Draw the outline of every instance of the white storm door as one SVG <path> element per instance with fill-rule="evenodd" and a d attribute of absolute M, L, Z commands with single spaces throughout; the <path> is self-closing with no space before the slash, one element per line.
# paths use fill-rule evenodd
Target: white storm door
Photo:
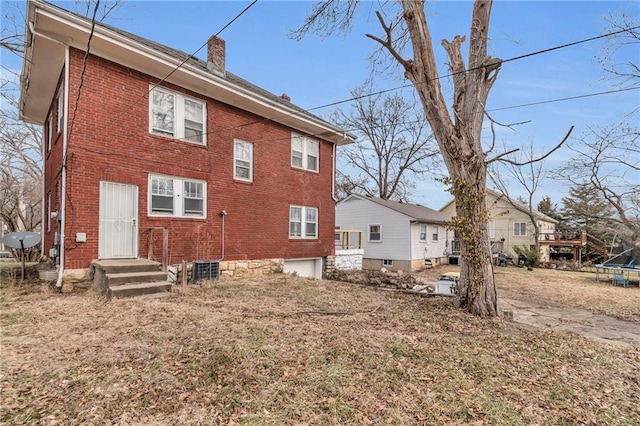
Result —
<path fill-rule="evenodd" d="M 110 182 L 101 182 L 100 193 L 99 255 L 99 259 L 118 258 L 136 258 L 138 250 L 138 186 Z"/>

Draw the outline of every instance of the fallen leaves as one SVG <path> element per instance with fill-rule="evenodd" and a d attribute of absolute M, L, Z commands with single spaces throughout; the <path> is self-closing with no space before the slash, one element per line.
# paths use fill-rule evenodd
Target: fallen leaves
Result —
<path fill-rule="evenodd" d="M 4 292 L 0 300 L 2 359 L 0 382 L 2 390 L 0 423 L 15 424 L 267 424 L 621 424 L 640 424 L 637 397 L 640 393 L 640 352 L 604 345 L 565 333 L 529 331 L 507 321 L 479 319 L 452 308 L 450 299 L 429 299 L 334 282 L 309 280 L 275 275 L 192 287 L 178 297 L 155 300 L 122 300 L 105 303 L 89 294 L 45 297 Z M 294 312 L 340 312 L 340 315 L 289 315 Z"/>

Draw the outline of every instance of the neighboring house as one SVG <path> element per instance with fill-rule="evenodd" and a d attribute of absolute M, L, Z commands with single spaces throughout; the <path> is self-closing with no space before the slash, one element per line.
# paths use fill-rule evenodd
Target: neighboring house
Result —
<path fill-rule="evenodd" d="M 336 208 L 336 230 L 359 230 L 363 231 L 362 244 L 364 251 L 362 269 L 379 269 L 383 267 L 390 270 L 416 271 L 435 264 L 446 263 L 445 255 L 448 233 L 443 224 L 449 219 L 447 215 L 423 206 L 352 194 L 339 202 Z"/>
<path fill-rule="evenodd" d="M 488 188 L 486 200 L 489 213 L 488 231 L 493 253 L 504 253 L 517 258 L 513 246 L 523 246 L 527 248 L 535 248 L 536 243 L 534 226 L 528 214 L 529 208 L 524 204 L 511 199 Z M 534 214 L 537 220 L 541 240 L 554 233 L 557 220 L 534 210 Z M 444 213 L 450 218 L 456 215 L 455 200 L 452 200 L 439 210 Z M 450 244 L 452 257 L 460 255 L 458 238 L 453 232 Z M 540 261 L 548 261 L 550 256 L 549 252 L 550 244 L 543 244 L 540 248 Z"/>
<path fill-rule="evenodd" d="M 285 270 L 319 278 L 324 257 L 334 254 L 334 186 L 336 146 L 352 142 L 355 137 L 292 104 L 288 96 L 275 96 L 225 70 L 225 42 L 217 37 L 209 38 L 206 63 L 185 53 L 98 22 L 93 28 L 91 20 L 39 0 L 27 1 L 26 49 L 21 80 L 20 114 L 23 120 L 44 125 L 43 253 L 55 257 L 65 272 L 86 271 L 94 259 L 159 258 L 164 250 L 169 264 L 202 259 L 221 259 L 225 261 L 279 260 Z"/>

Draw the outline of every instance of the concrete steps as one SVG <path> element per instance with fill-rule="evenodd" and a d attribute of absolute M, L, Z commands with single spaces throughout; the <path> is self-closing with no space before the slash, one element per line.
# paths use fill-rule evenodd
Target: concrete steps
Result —
<path fill-rule="evenodd" d="M 162 267 L 160 263 L 144 259 L 124 259 L 122 260 L 99 260 L 92 263 L 94 287 L 104 295 L 109 298 L 113 297 L 120 298 L 166 293 L 170 292 L 171 285 L 167 280 L 167 274 L 161 270 Z"/>
<path fill-rule="evenodd" d="M 133 297 L 147 295 L 153 295 L 168 294 L 171 289 L 171 284 L 166 281 L 160 281 L 156 282 L 146 282 L 130 284 L 126 284 L 111 286 L 109 288 L 109 292 L 108 297 L 120 298 Z"/>

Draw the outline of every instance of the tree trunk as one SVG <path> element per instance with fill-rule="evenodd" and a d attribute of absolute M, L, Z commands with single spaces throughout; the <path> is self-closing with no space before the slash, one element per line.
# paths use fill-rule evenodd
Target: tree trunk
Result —
<path fill-rule="evenodd" d="M 418 93 L 449 172 L 451 191 L 455 198 L 457 216 L 452 221 L 461 238 L 461 289 L 459 297 L 461 306 L 473 314 L 481 316 L 499 316 L 490 244 L 487 228 L 488 214 L 485 198 L 486 192 L 487 164 L 481 142 L 481 133 L 487 96 L 501 66 L 501 61 L 487 56 L 486 51 L 491 0 L 475 0 L 473 12 L 469 51 L 468 68 L 466 70 L 460 47 L 466 38 L 457 35 L 451 43 L 443 40 L 442 44 L 449 56 L 454 86 L 453 110 L 454 120 L 452 120 L 442 94 L 431 40 L 424 11 L 423 1 L 418 0 L 402 0 L 403 14 L 411 39 L 414 55 L 413 60 L 404 61 L 396 56 L 405 68 L 405 75 L 413 84 Z"/>

